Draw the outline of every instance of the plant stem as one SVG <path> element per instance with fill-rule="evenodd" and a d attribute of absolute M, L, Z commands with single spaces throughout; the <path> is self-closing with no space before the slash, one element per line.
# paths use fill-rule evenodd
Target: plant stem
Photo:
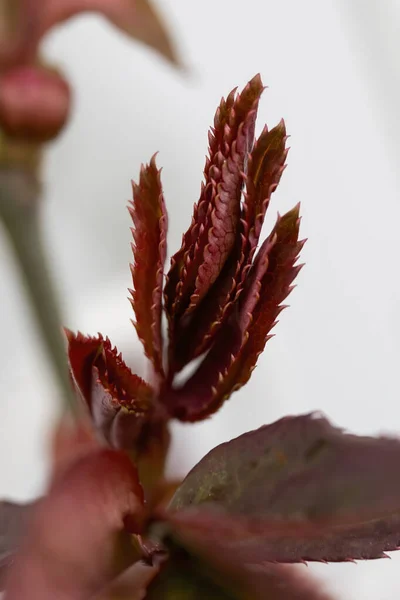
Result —
<path fill-rule="evenodd" d="M 0 216 L 8 233 L 18 262 L 25 287 L 46 349 L 55 375 L 60 385 L 65 408 L 74 413 L 78 410 L 69 377 L 65 346 L 61 330 L 62 321 L 58 304 L 48 266 L 46 253 L 42 241 L 39 218 L 40 214 L 39 203 L 40 187 L 33 173 L 26 170 L 13 167 L 0 168 Z"/>

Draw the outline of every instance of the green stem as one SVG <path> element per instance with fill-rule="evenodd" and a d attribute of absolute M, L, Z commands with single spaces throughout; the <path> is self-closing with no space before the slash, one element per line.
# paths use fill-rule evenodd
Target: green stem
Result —
<path fill-rule="evenodd" d="M 66 355 L 65 344 L 61 330 L 62 321 L 58 304 L 48 266 L 46 254 L 42 241 L 39 218 L 39 201 L 40 188 L 33 174 L 25 170 L 11 167 L 0 168 L 0 215 L 8 233 L 18 262 L 25 287 L 46 349 L 56 377 L 60 385 L 65 407 L 74 413 L 78 410 L 69 377 Z"/>

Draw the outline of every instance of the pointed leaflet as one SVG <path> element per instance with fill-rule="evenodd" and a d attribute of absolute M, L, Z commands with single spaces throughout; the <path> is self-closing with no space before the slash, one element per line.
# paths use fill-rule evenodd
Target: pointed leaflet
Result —
<path fill-rule="evenodd" d="M 135 468 L 125 453 L 102 448 L 94 445 L 90 451 L 57 470 L 47 497 L 38 501 L 32 513 L 22 545 L 6 583 L 6 600 L 21 600 L 27 598 L 34 600 L 52 600 L 56 598 L 67 598 L 71 600 L 86 600 L 99 591 L 132 563 L 143 558 L 134 547 L 127 529 L 127 525 L 135 531 L 141 520 L 143 497 Z"/>
<path fill-rule="evenodd" d="M 257 245 L 264 219 L 272 194 L 279 182 L 284 169 L 288 150 L 285 148 L 286 130 L 283 120 L 269 132 L 266 126 L 257 140 L 249 157 L 248 175 L 247 176 L 243 218 L 246 222 L 249 234 L 249 247 L 246 251 L 247 263 L 252 257 L 252 251 Z"/>
<path fill-rule="evenodd" d="M 298 562 L 305 560 L 339 561 L 354 559 L 383 557 L 386 551 L 398 549 L 400 539 L 400 480 L 397 475 L 400 456 L 400 439 L 360 437 L 344 433 L 319 415 L 304 415 L 297 417 L 287 417 L 215 448 L 193 469 L 176 493 L 170 506 L 173 513 L 170 519 L 181 542 L 197 553 L 224 553 L 228 561 L 231 553 L 237 561 L 260 564 L 265 561 Z"/>
<path fill-rule="evenodd" d="M 224 323 L 213 346 L 193 376 L 179 389 L 170 391 L 163 399 L 171 415 L 182 420 L 194 421 L 204 418 L 216 411 L 230 394 L 241 387 L 249 378 L 279 313 L 283 308 L 281 304 L 291 290 L 290 286 L 300 267 L 294 266 L 302 245 L 298 240 L 299 226 L 299 206 L 279 218 L 270 236 L 264 243 L 251 270 L 244 283 L 244 288 L 234 303 L 232 315 Z"/>
<path fill-rule="evenodd" d="M 132 182 L 133 192 L 133 201 L 129 209 L 134 225 L 132 230 L 134 241 L 132 246 L 134 255 L 134 263 L 131 269 L 134 288 L 131 301 L 136 317 L 136 329 L 139 337 L 143 344 L 146 356 L 152 361 L 155 371 L 163 377 L 162 354 L 162 339 L 161 326 L 162 304 L 163 269 L 166 256 L 167 217 L 160 179 L 160 173 L 157 169 L 154 155 L 149 165 L 141 168 L 139 184 Z"/>
<path fill-rule="evenodd" d="M 240 216 L 240 200 L 243 183 L 243 176 L 247 154 L 253 144 L 255 121 L 259 98 L 263 89 L 260 77 L 256 75 L 234 101 L 232 92 L 226 102 L 222 102 L 216 115 L 213 133 L 210 137 L 210 157 L 206 162 L 205 179 L 200 200 L 195 209 L 191 227 L 184 237 L 182 248 L 172 259 L 166 287 L 166 307 L 170 318 L 179 318 L 187 311 L 193 309 L 206 293 L 219 274 L 235 242 Z"/>
<path fill-rule="evenodd" d="M 69 341 L 68 353 L 71 370 L 74 380 L 88 406 L 94 424 L 112 447 L 127 450 L 136 462 L 147 498 L 163 472 L 170 437 L 165 417 L 153 402 L 154 392 L 150 386 L 139 377 L 131 372 L 108 339 L 85 337 L 81 334 L 75 335 L 67 329 L 66 333 Z"/>
<path fill-rule="evenodd" d="M 265 243 L 271 245 L 268 254 L 268 268 L 260 281 L 259 298 L 251 313 L 248 310 L 248 302 L 254 292 L 254 283 L 258 286 L 258 279 L 253 279 L 251 272 L 239 297 L 239 309 L 243 325 L 249 323 L 245 342 L 237 355 L 232 357 L 229 367 L 222 378 L 220 378 L 214 392 L 215 400 L 221 403 L 233 392 L 241 388 L 249 379 L 258 359 L 264 348 L 270 336 L 271 329 L 275 326 L 278 315 L 286 307 L 281 304 L 293 289 L 291 285 L 301 269 L 301 265 L 295 265 L 304 241 L 298 241 L 299 227 L 299 205 L 282 217 L 278 217 L 277 222 L 269 238 Z"/>
<path fill-rule="evenodd" d="M 171 266 L 166 278 L 166 283 L 164 291 L 165 305 L 168 316 L 170 317 L 175 313 L 176 307 L 176 295 L 181 286 L 179 284 L 183 268 L 189 252 L 193 247 L 198 236 L 200 228 L 204 223 L 205 218 L 207 211 L 207 195 L 205 191 L 205 186 L 203 183 L 200 199 L 195 205 L 190 227 L 183 236 L 181 249 L 171 258 Z M 222 140 L 226 123 L 234 102 L 234 94 L 235 90 L 233 90 L 226 99 L 222 98 L 215 117 L 214 124 L 214 129 L 209 133 L 210 155 L 215 155 Z M 204 172 L 206 180 L 210 177 L 209 173 L 212 165 L 211 159 L 207 158 L 206 165 Z"/>
<path fill-rule="evenodd" d="M 250 265 L 261 230 L 265 215 L 272 193 L 276 189 L 283 171 L 287 152 L 285 148 L 286 134 L 284 122 L 282 121 L 269 132 L 266 126 L 256 142 L 248 160 L 245 201 L 241 213 L 241 221 L 236 242 L 219 276 L 197 309 L 192 319 L 184 323 L 176 334 L 176 342 L 174 350 L 174 361 L 178 370 L 208 349 L 225 319 L 229 316 L 234 295 L 242 286 L 243 279 Z"/>

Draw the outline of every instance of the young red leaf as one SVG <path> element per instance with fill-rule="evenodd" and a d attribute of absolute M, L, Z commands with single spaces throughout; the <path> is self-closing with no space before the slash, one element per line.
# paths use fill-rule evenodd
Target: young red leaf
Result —
<path fill-rule="evenodd" d="M 205 179 L 209 182 L 207 192 L 206 191 L 206 185 L 202 184 L 201 194 L 198 203 L 194 205 L 194 210 L 190 227 L 183 236 L 181 249 L 171 258 L 171 267 L 167 275 L 165 289 L 164 288 L 165 305 L 168 316 L 172 318 L 176 311 L 177 296 L 182 293 L 180 279 L 186 262 L 198 238 L 200 229 L 204 227 L 206 217 L 209 207 L 209 195 L 212 185 L 210 184 L 211 176 L 215 178 L 217 174 L 213 164 L 217 159 L 219 148 L 225 148 L 224 137 L 229 118 L 235 101 L 235 90 L 231 91 L 226 100 L 222 98 L 214 119 L 214 127 L 209 133 L 209 146 L 210 158 L 206 158 L 206 165 L 204 171 Z"/>
<path fill-rule="evenodd" d="M 287 417 L 215 448 L 193 469 L 176 493 L 170 505 L 171 521 L 181 540 L 193 551 L 232 554 L 240 561 L 259 564 L 264 561 L 295 562 L 306 560 L 336 561 L 384 557 L 386 551 L 398 549 L 400 539 L 400 481 L 396 474 L 400 456 L 400 443 L 399 439 L 359 437 L 344 433 L 319 415 L 305 415 L 298 417 Z"/>
<path fill-rule="evenodd" d="M 131 301 L 136 317 L 136 322 L 135 326 L 139 337 L 143 344 L 146 356 L 151 360 L 156 372 L 163 378 L 162 353 L 163 355 L 161 327 L 163 272 L 166 252 L 167 217 L 160 178 L 160 173 L 157 169 L 154 155 L 149 165 L 141 168 L 139 184 L 132 182 L 133 192 L 133 201 L 129 209 L 134 225 L 132 231 L 135 242 L 132 246 L 134 257 L 134 263 L 131 269 L 134 288 Z"/>
<path fill-rule="evenodd" d="M 215 412 L 230 395 L 234 391 L 240 388 L 250 377 L 259 355 L 262 351 L 278 315 L 282 308 L 281 303 L 291 291 L 290 285 L 299 271 L 299 267 L 294 266 L 302 244 L 298 242 L 299 224 L 299 206 L 279 219 L 270 236 L 264 243 L 255 262 L 244 283 L 244 289 L 238 294 L 230 316 L 224 323 L 211 349 L 195 373 L 181 388 L 169 391 L 164 400 L 170 413 L 181 420 L 196 421 Z"/>
<path fill-rule="evenodd" d="M 220 273 L 235 243 L 240 219 L 240 201 L 243 184 L 243 172 L 246 168 L 247 155 L 253 144 L 255 122 L 259 99 L 263 89 L 261 79 L 259 75 L 252 79 L 236 99 L 230 94 L 226 102 L 222 101 L 215 118 L 215 126 L 210 138 L 210 156 L 207 160 L 205 170 L 205 180 L 199 202 L 195 208 L 191 226 L 184 236 L 181 250 L 173 257 L 165 291 L 166 297 L 166 307 L 170 320 L 180 318 L 187 311 L 191 312 L 205 295 Z"/>
<path fill-rule="evenodd" d="M 295 265 L 304 241 L 298 241 L 300 219 L 299 218 L 299 205 L 282 217 L 279 217 L 273 230 L 263 247 L 267 251 L 266 258 L 261 251 L 258 258 L 269 261 L 264 273 L 260 278 L 257 274 L 259 268 L 257 259 L 253 269 L 238 292 L 239 311 L 242 329 L 246 332 L 246 339 L 237 355 L 233 355 L 230 363 L 223 376 L 219 380 L 214 393 L 215 399 L 220 405 L 233 392 L 241 388 L 249 379 L 258 359 L 270 337 L 270 332 L 277 322 L 277 317 L 285 306 L 281 304 L 293 290 L 292 283 L 301 269 L 301 265 Z M 253 308 L 249 311 L 249 302 Z"/>
<path fill-rule="evenodd" d="M 21 547 L 6 582 L 6 600 L 20 600 L 27 598 L 34 600 L 51 600 L 55 598 L 75 600 L 86 600 L 98 592 L 121 572 L 134 562 L 143 558 L 132 542 L 128 531 L 137 532 L 141 526 L 143 510 L 143 495 L 134 466 L 125 453 L 98 447 L 94 443 L 90 450 L 57 469 L 47 496 L 38 501 L 31 515 Z M 74 456 L 73 445 L 70 452 Z"/>
<path fill-rule="evenodd" d="M 170 439 L 166 418 L 164 413 L 154 400 L 154 392 L 150 386 L 139 377 L 131 372 L 108 339 L 85 337 L 81 334 L 75 335 L 70 331 L 66 331 L 69 343 L 68 354 L 73 378 L 89 409 L 95 427 L 112 447 L 127 450 L 135 461 L 147 496 L 152 493 L 152 489 L 163 472 Z"/>
<path fill-rule="evenodd" d="M 249 247 L 246 252 L 247 263 L 252 257 L 252 253 L 257 245 L 266 212 L 273 192 L 277 187 L 284 169 L 287 152 L 285 144 L 287 138 L 284 121 L 283 120 L 269 132 L 266 126 L 260 136 L 256 141 L 252 152 L 249 157 L 248 173 L 246 181 L 246 189 L 243 218 L 247 225 Z"/>
<path fill-rule="evenodd" d="M 213 340 L 224 322 L 229 316 L 234 296 L 250 265 L 260 233 L 264 218 L 272 193 L 276 188 L 282 174 L 287 153 L 285 149 L 286 133 L 283 121 L 269 132 L 266 126 L 256 142 L 252 151 L 245 160 L 247 172 L 245 200 L 242 208 L 235 241 L 221 271 L 213 284 L 203 298 L 192 318 L 187 318 L 176 324 L 171 355 L 173 360 L 172 371 L 178 371 L 186 364 L 209 349 Z M 198 238 L 199 226 L 196 231 L 196 215 L 192 220 L 192 230 Z M 223 104 L 218 111 L 226 116 L 226 108 Z M 215 137 L 210 137 L 213 142 L 212 149 L 218 148 Z M 177 286 L 177 276 L 175 263 L 174 285 Z M 182 262 L 184 253 L 181 248 L 179 256 Z M 184 242 L 187 251 L 187 233 Z M 192 299 L 198 299 L 195 294 Z"/>

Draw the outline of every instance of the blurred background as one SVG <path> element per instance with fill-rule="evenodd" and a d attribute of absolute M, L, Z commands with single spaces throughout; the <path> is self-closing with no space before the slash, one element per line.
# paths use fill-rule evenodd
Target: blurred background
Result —
<path fill-rule="evenodd" d="M 169 254 L 176 251 L 190 220 L 193 204 L 198 198 L 207 145 L 207 133 L 220 97 L 260 72 L 267 87 L 259 108 L 258 132 L 266 121 L 271 128 L 284 116 L 290 137 L 288 166 L 271 204 L 263 236 L 267 234 L 278 210 L 284 212 L 301 200 L 302 236 L 309 238 L 301 258 L 307 263 L 290 298 L 290 308 L 284 312 L 249 384 L 233 396 L 213 419 L 197 426 L 176 425 L 169 470 L 184 475 L 211 447 L 286 414 L 322 410 L 336 423 L 357 433 L 400 432 L 399 372 L 400 300 L 399 265 L 400 35 L 400 4 L 395 0 L 245 0 L 215 1 L 153 0 L 175 36 L 186 70 L 178 72 L 148 49 L 129 40 L 97 16 L 79 17 L 50 33 L 43 46 L 47 57 L 61 66 L 75 89 L 74 111 L 69 127 L 47 153 L 44 176 L 46 187 L 42 222 L 67 326 L 90 334 L 106 333 L 138 373 L 145 374 L 142 352 L 129 319 L 133 316 L 126 292 L 130 284 L 130 219 L 125 207 L 131 195 L 130 180 L 138 178 L 139 168 L 157 149 L 169 216 Z M 4 234 L 0 230 L 0 359 L 0 497 L 30 499 L 43 491 L 48 473 L 47 436 L 56 411 L 56 391 Z M 343 565 L 313 565 L 309 567 L 343 600 L 393 600 L 400 591 L 399 556 L 389 560 Z"/>

